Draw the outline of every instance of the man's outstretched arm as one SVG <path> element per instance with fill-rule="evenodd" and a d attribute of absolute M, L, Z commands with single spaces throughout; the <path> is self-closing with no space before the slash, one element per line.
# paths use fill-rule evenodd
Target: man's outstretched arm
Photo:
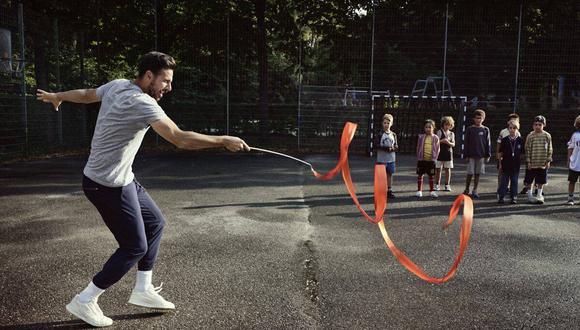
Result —
<path fill-rule="evenodd" d="M 37 88 L 37 99 L 42 101 L 46 103 L 52 103 L 52 104 L 57 112 L 59 107 L 63 101 L 77 103 L 92 103 L 102 101 L 97 97 L 96 89 L 83 89 L 71 90 L 63 92 L 51 93 Z"/>
<path fill-rule="evenodd" d="M 233 152 L 242 151 L 249 151 L 250 147 L 240 138 L 226 135 L 220 136 L 207 135 L 198 133 L 191 131 L 182 131 L 168 116 L 151 124 L 151 127 L 166 140 L 179 148 L 184 149 L 193 150 L 209 148 L 224 147 Z"/>

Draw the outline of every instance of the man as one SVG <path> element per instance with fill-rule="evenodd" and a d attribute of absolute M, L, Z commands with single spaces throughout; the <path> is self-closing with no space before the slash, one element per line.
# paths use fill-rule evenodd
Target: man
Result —
<path fill-rule="evenodd" d="M 71 314 L 96 327 L 112 325 L 112 320 L 104 315 L 97 303 L 98 297 L 109 287 L 121 279 L 134 265 L 138 265 L 136 284 L 130 296 L 129 303 L 140 306 L 158 309 L 175 309 L 174 305 L 159 295 L 160 288 L 154 288 L 151 283 L 153 267 L 156 259 L 165 221 L 163 214 L 145 190 L 135 179 L 132 170 L 132 164 L 146 132 L 151 127 L 165 139 L 180 148 L 193 150 L 216 147 L 224 147 L 233 152 L 251 149 L 241 138 L 227 136 L 213 136 L 183 131 L 167 116 L 157 102 L 172 89 L 173 71 L 177 65 L 172 57 L 159 52 L 150 52 L 141 58 L 138 69 L 138 77 L 132 81 L 122 79 L 114 80 L 95 89 L 84 89 L 55 93 L 51 93 L 38 89 L 37 99 L 52 104 L 57 111 L 63 101 L 82 103 L 102 102 L 92 141 L 89 159 L 84 169 L 83 188 L 85 195 L 97 209 L 118 243 L 119 247 L 85 289 L 73 298 L 66 308 Z"/>

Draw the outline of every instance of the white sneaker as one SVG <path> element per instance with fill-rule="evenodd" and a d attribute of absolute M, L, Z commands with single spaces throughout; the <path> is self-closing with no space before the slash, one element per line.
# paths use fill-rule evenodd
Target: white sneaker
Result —
<path fill-rule="evenodd" d="M 452 191 L 450 185 L 445 185 L 445 189 L 443 190 L 450 192 Z"/>
<path fill-rule="evenodd" d="M 437 183 L 434 187 L 435 192 L 436 191 L 439 191 L 440 189 L 438 184 Z"/>
<path fill-rule="evenodd" d="M 569 205 L 573 206 L 575 203 L 574 204 L 574 199 L 573 197 L 569 197 L 566 204 Z"/>
<path fill-rule="evenodd" d="M 528 200 L 531 204 L 537 204 L 537 200 L 535 196 L 532 195 L 534 194 L 530 194 L 528 190 L 527 198 Z"/>
<path fill-rule="evenodd" d="M 536 196 L 536 200 L 537 204 L 544 204 L 544 196 L 540 195 L 538 196 Z"/>
<path fill-rule="evenodd" d="M 439 197 L 438 196 L 437 192 L 435 191 L 431 191 L 430 193 L 430 197 L 435 198 Z"/>
<path fill-rule="evenodd" d="M 415 195 L 417 198 L 421 198 L 422 196 L 422 191 L 417 191 Z"/>
<path fill-rule="evenodd" d="M 66 307 L 67 311 L 85 322 L 95 327 L 104 327 L 113 325 L 113 320 L 103 315 L 103 313 L 96 302 L 97 301 L 91 301 L 87 303 L 82 303 L 80 300 L 79 295 L 76 295 Z"/>
<path fill-rule="evenodd" d="M 147 290 L 142 292 L 134 289 L 131 294 L 130 298 L 128 302 L 131 304 L 143 307 L 151 308 L 156 309 L 165 309 L 169 310 L 175 309 L 175 305 L 172 303 L 165 300 L 159 293 L 162 289 L 162 284 L 156 288 L 151 285 L 147 288 Z"/>

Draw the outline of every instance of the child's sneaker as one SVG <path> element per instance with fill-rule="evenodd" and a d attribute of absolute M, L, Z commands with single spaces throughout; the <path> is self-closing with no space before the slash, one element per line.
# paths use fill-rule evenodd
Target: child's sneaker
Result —
<path fill-rule="evenodd" d="M 469 195 L 469 191 L 467 190 L 468 189 L 464 190 L 462 194 L 465 195 Z"/>
<path fill-rule="evenodd" d="M 575 204 L 574 201 L 574 197 L 568 197 L 567 203 L 565 204 L 573 206 Z"/>
<path fill-rule="evenodd" d="M 540 196 L 536 196 L 536 200 L 537 204 L 544 204 L 544 196 L 542 195 L 538 195 Z"/>
<path fill-rule="evenodd" d="M 511 204 L 517 204 L 517 199 L 513 198 L 511 200 Z"/>
<path fill-rule="evenodd" d="M 417 198 L 421 198 L 422 196 L 422 191 L 417 191 L 415 195 Z"/>
<path fill-rule="evenodd" d="M 471 196 L 473 199 L 479 199 L 480 197 L 476 191 L 472 191 Z"/>
<path fill-rule="evenodd" d="M 452 191 L 450 185 L 445 185 L 444 188 L 445 186 L 444 191 L 452 192 L 450 191 Z"/>
<path fill-rule="evenodd" d="M 395 198 L 395 196 L 392 190 L 388 190 L 387 195 L 388 198 Z"/>
<path fill-rule="evenodd" d="M 520 192 L 521 195 L 526 195 L 529 189 L 526 187 L 524 187 Z"/>
<path fill-rule="evenodd" d="M 439 191 L 440 190 L 439 185 L 440 184 L 436 184 L 435 186 L 434 184 L 434 191 Z"/>
<path fill-rule="evenodd" d="M 438 196 L 437 192 L 435 191 L 431 191 L 430 193 L 430 197 L 435 198 L 439 197 Z"/>

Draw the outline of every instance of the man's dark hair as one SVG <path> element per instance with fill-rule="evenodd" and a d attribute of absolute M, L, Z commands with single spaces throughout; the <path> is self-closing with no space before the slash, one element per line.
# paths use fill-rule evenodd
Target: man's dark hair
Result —
<path fill-rule="evenodd" d="M 154 75 L 158 74 L 161 70 L 168 69 L 174 70 L 176 66 L 176 63 L 172 56 L 156 51 L 152 51 L 142 56 L 139 62 L 138 67 L 138 76 L 141 77 L 148 71 L 151 71 Z"/>

